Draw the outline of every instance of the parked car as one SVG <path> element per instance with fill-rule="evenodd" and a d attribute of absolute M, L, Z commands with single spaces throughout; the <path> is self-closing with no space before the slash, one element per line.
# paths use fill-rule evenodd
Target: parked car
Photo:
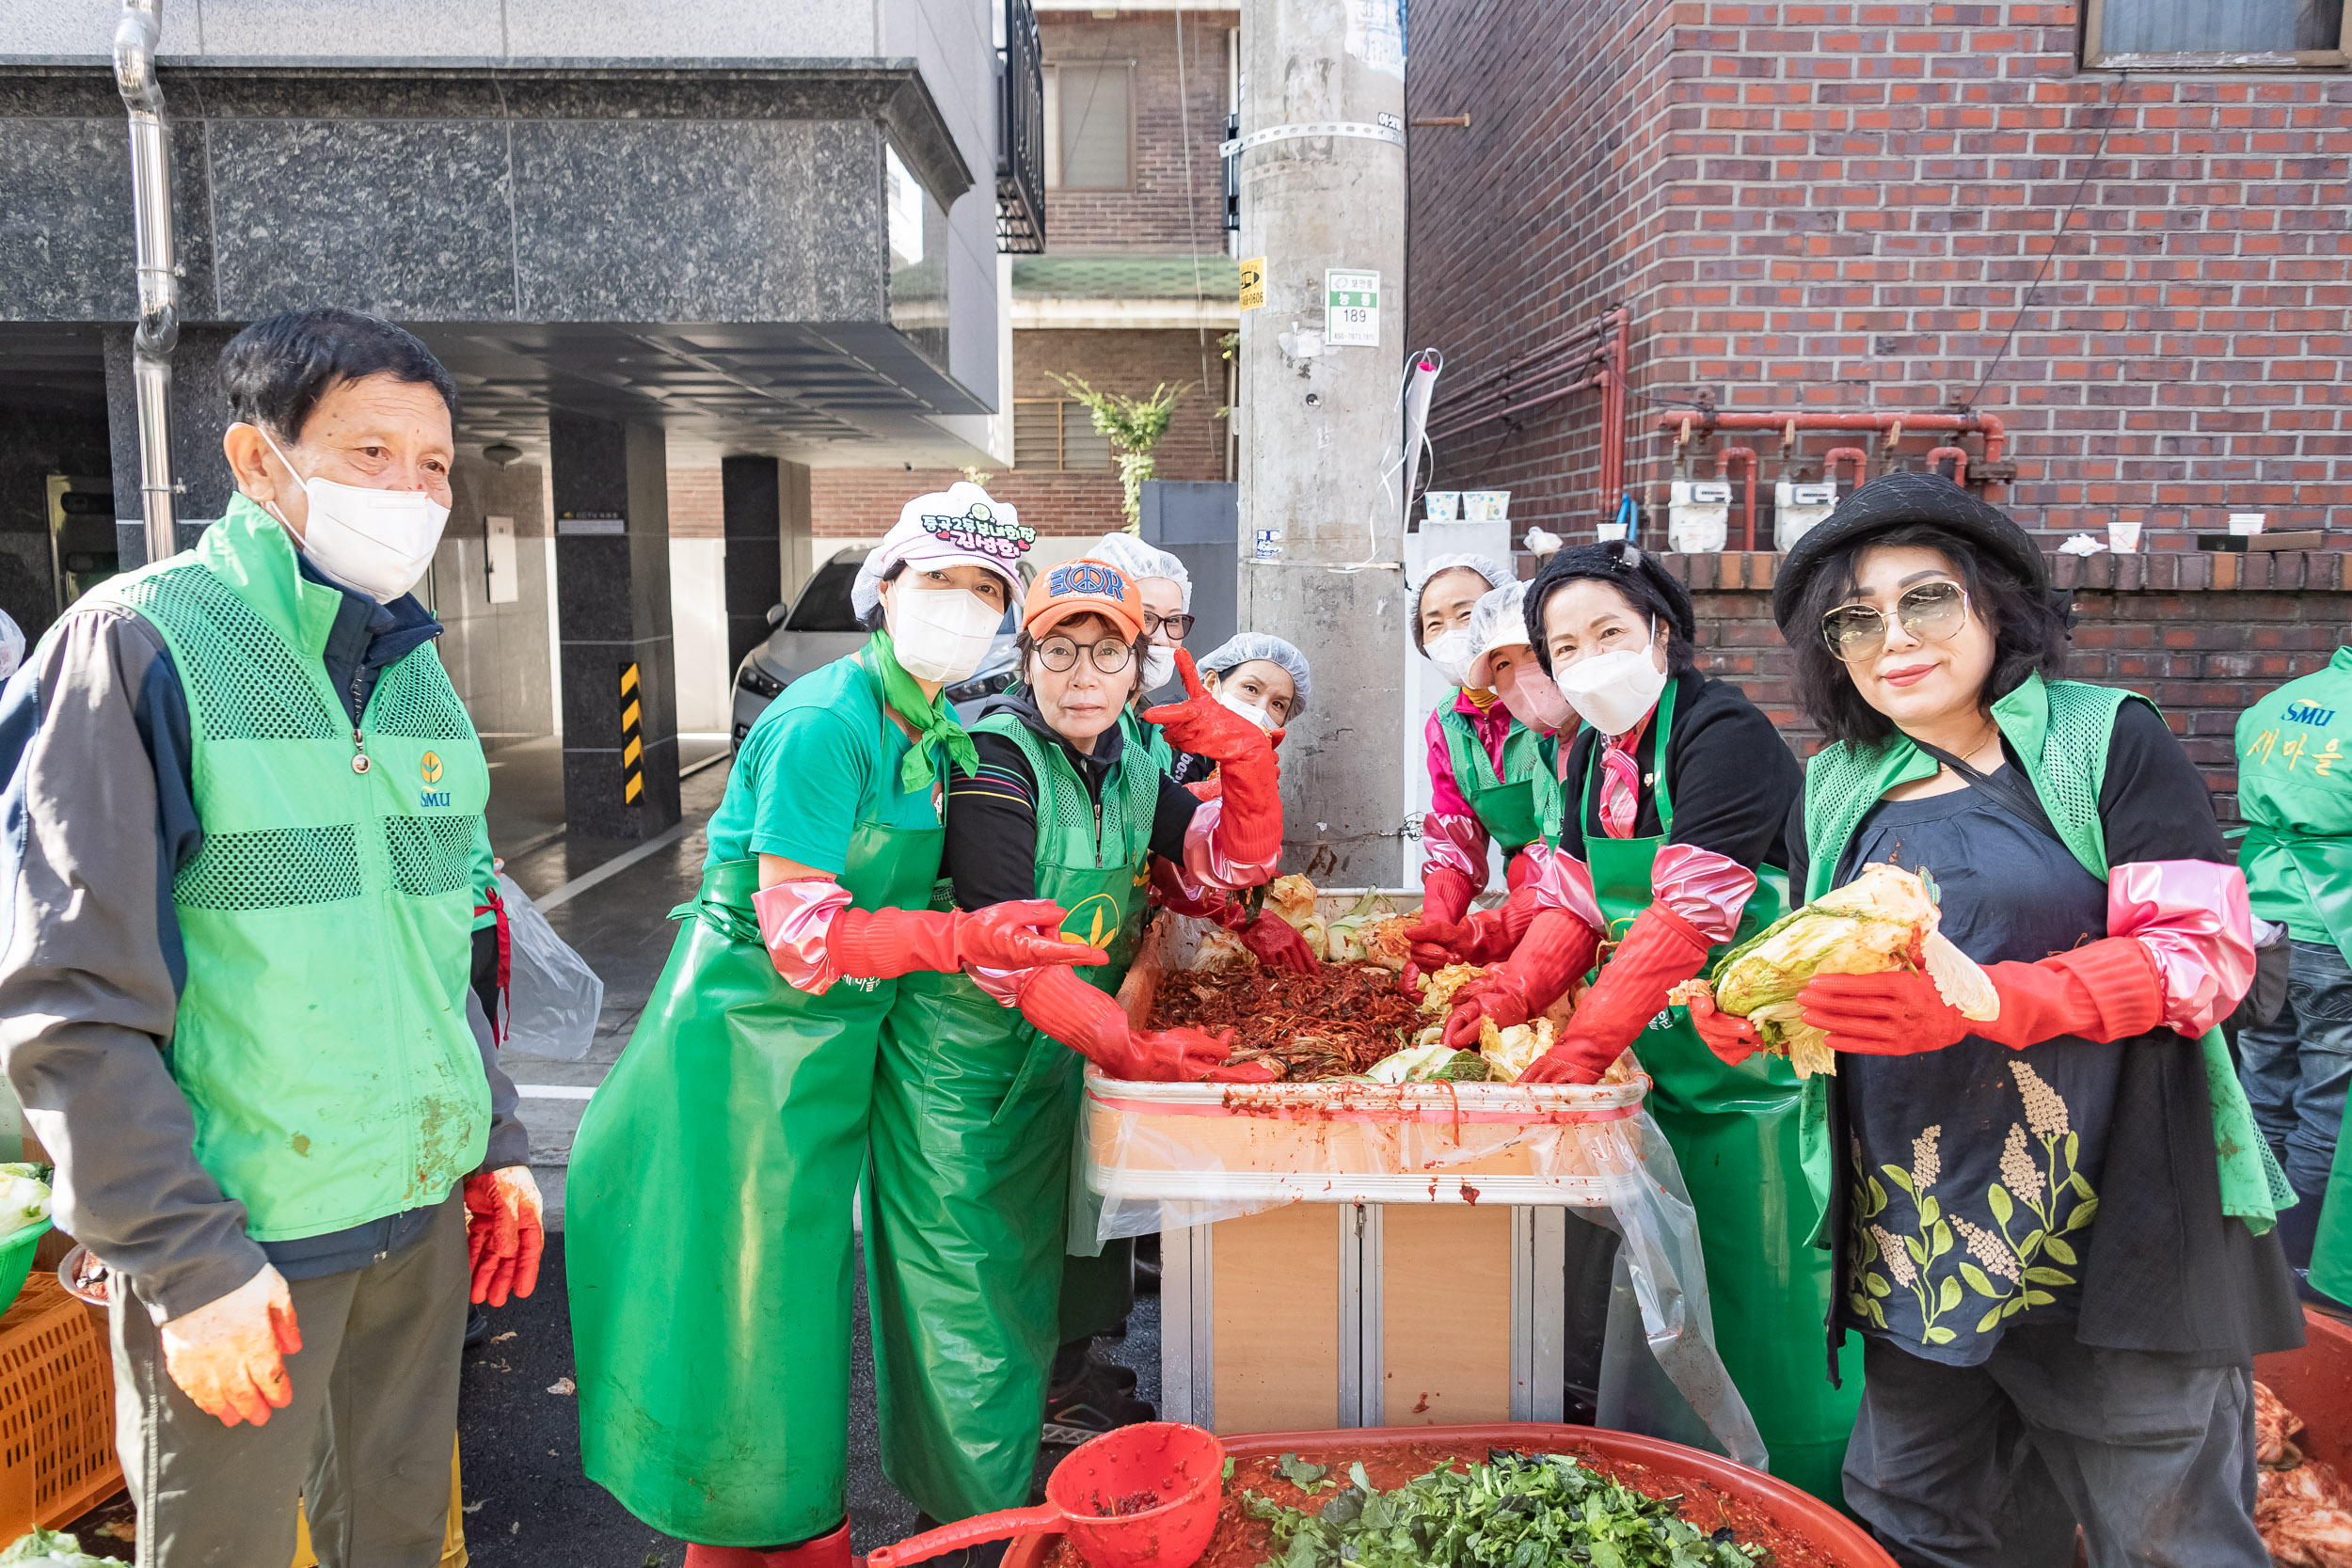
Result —
<path fill-rule="evenodd" d="M 778 604 L 768 614 L 771 634 L 744 657 L 734 675 L 731 734 L 738 744 L 766 707 L 796 679 L 864 646 L 869 634 L 859 626 L 850 597 L 857 573 L 867 553 L 863 547 L 838 551 L 813 575 L 788 606 Z M 1020 605 L 1009 606 L 985 658 L 972 676 L 947 689 L 947 696 L 963 721 L 977 719 L 979 702 L 1015 684 L 1017 657 L 1015 641 Z M 1033 575 L 1025 562 L 1020 567 L 1025 582 Z"/>

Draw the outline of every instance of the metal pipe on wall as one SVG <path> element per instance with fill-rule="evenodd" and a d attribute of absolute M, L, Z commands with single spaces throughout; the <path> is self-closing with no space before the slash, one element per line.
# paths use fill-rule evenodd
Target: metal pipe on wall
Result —
<path fill-rule="evenodd" d="M 168 161 L 168 134 L 154 60 L 161 32 L 160 0 L 126 0 L 114 39 L 114 66 L 118 87 L 128 112 L 132 161 L 138 318 L 133 340 L 133 371 L 140 450 L 141 495 L 147 558 L 151 562 L 175 553 L 174 495 L 169 437 L 170 357 L 178 334 L 177 297 L 178 268 L 174 251 Z"/>
<path fill-rule="evenodd" d="M 1870 431 L 1883 432 L 1901 428 L 1936 432 L 1979 432 L 1985 439 L 1984 464 L 2000 463 L 2005 451 L 2005 427 L 1998 416 L 1988 413 L 1924 413 L 1913 412 L 1862 413 L 1737 413 L 1703 410 L 1691 414 L 1673 413 L 1658 416 L 1659 428 L 1672 428 L 1685 420 L 1693 420 L 1701 436 L 1719 430 Z"/>

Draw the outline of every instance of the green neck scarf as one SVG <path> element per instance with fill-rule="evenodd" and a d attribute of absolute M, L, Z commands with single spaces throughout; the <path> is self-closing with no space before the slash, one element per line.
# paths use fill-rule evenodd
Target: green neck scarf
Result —
<path fill-rule="evenodd" d="M 886 630 L 875 630 L 866 647 L 867 666 L 880 675 L 888 706 L 920 730 L 901 766 L 901 788 L 910 793 L 927 789 L 937 777 L 932 744 L 942 746 L 958 770 L 968 777 L 977 771 L 977 747 L 958 721 L 944 690 L 935 698 L 927 698 L 918 683 L 898 663 L 891 637 Z"/>

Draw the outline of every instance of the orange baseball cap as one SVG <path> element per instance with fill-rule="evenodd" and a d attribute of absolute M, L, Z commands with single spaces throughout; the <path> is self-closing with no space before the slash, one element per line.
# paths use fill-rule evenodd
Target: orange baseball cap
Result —
<path fill-rule="evenodd" d="M 1057 564 L 1040 574 L 1030 586 L 1024 606 L 1023 628 L 1033 637 L 1041 637 L 1060 622 L 1086 614 L 1098 614 L 1112 622 L 1129 642 L 1138 639 L 1143 631 L 1139 596 L 1126 575 L 1119 568 L 1099 559 L 1079 558 Z"/>

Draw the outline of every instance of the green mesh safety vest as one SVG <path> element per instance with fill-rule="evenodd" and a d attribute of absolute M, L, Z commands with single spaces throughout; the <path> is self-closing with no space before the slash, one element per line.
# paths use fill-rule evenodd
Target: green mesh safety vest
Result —
<path fill-rule="evenodd" d="M 2148 701 L 2132 691 L 2071 681 L 2046 682 L 2038 673 L 1992 705 L 1992 717 L 2021 762 L 2060 840 L 2091 875 L 2105 881 L 2110 870 L 2099 804 L 2116 717 L 2126 701 Z M 1936 773 L 1939 764 L 1899 733 L 1883 743 L 1860 750 L 1845 742 L 1826 746 L 1808 763 L 1805 784 L 1805 817 L 1810 863 L 1805 895 L 1807 902 L 1829 891 L 1852 833 L 1888 789 Z M 2296 1201 L 2265 1139 L 2255 1132 L 2249 1106 L 2218 1027 L 2208 1031 L 2200 1042 L 2212 1106 L 2223 1212 L 2244 1219 L 2257 1235 L 2270 1228 L 2278 1211 Z M 1808 1079 L 1807 1088 L 1825 1093 L 1826 1078 Z"/>
<path fill-rule="evenodd" d="M 1116 992 L 1133 961 L 1145 911 L 1151 833 L 1164 770 L 1152 751 L 1125 736 L 1120 763 L 1104 782 L 1099 808 L 1061 747 L 1046 741 L 1013 713 L 997 713 L 982 720 L 972 728 L 1008 736 L 1020 748 L 1037 783 L 1036 896 L 1057 900 L 1066 911 L 1063 934 L 1109 952 L 1109 963 L 1078 969 L 1078 974 L 1100 989 Z"/>
<path fill-rule="evenodd" d="M 248 1233 L 264 1243 L 319 1235 L 439 1201 L 483 1160 L 491 1117 L 487 1085 L 467 1015 L 476 854 L 488 790 L 486 765 L 469 720 L 429 643 L 383 671 L 356 732 L 321 660 L 342 595 L 301 578 L 290 539 L 270 515 L 241 496 L 195 549 L 102 584 L 90 598 L 129 608 L 154 626 L 167 644 L 190 705 L 194 797 L 205 836 L 172 888 L 187 964 L 167 1062 L 193 1110 L 197 1159 L 248 1212 Z"/>
<path fill-rule="evenodd" d="M 1466 715 L 1449 705 L 1439 715 L 1439 726 L 1446 738 L 1454 783 L 1485 829 L 1506 852 L 1543 838 L 1559 795 L 1559 742 L 1513 720 L 1507 731 L 1500 774 Z"/>

